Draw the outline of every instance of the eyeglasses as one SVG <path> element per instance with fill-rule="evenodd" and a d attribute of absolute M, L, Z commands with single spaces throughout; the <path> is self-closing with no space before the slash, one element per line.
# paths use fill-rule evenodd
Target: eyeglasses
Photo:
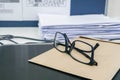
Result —
<path fill-rule="evenodd" d="M 65 33 L 57 32 L 56 32 L 54 40 L 54 47 L 59 51 L 63 53 L 66 53 L 70 56 L 75 60 L 79 62 L 85 64 L 89 65 L 93 66 L 91 65 L 96 65 L 97 67 L 97 63 L 94 59 L 94 53 L 95 49 L 99 46 L 99 43 L 96 43 L 95 46 L 93 46 L 90 44 L 86 42 L 79 40 L 75 40 L 71 43 L 69 39 Z"/>
<path fill-rule="evenodd" d="M 43 42 L 48 43 L 54 42 L 51 40 L 44 40 L 32 38 L 19 36 L 7 35 L 0 35 L 0 46 L 5 44 L 2 42 L 4 40 L 9 41 L 15 44 L 20 44 L 12 39 L 15 39 L 16 38 L 29 40 L 41 42 L 39 41 Z M 33 43 L 31 42 L 26 42 L 29 43 Z"/>

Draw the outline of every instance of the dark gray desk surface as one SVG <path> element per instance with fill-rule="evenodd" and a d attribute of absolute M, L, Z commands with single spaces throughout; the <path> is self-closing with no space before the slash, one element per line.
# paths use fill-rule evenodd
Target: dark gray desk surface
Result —
<path fill-rule="evenodd" d="M 52 45 L 48 45 L 40 44 L 38 45 L 35 44 L 31 45 L 12 45 L 0 46 L 0 80 L 87 80 L 76 76 L 75 76 L 68 74 L 55 70 L 42 66 L 30 63 L 29 61 L 28 63 L 28 59 L 30 59 L 38 55 L 43 52 L 52 48 L 53 47 Z M 116 76 L 115 76 L 113 80 L 120 80 L 120 76 L 119 71 Z"/>

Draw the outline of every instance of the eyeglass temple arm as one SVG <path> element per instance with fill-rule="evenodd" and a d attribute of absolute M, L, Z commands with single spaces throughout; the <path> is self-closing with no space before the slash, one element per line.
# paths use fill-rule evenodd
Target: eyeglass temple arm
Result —
<path fill-rule="evenodd" d="M 1 41 L 0 44 L 0 45 L 4 45 Z"/>
<path fill-rule="evenodd" d="M 74 49 L 81 53 L 83 55 L 87 58 L 91 60 L 91 57 L 89 56 L 85 53 L 84 52 L 84 51 L 79 49 L 79 48 L 74 47 Z M 98 44 L 96 44 L 94 48 L 94 50 L 100 45 Z M 59 44 L 59 45 L 66 46 L 64 44 L 60 43 Z M 93 61 L 96 63 L 97 63 L 95 60 Z M 70 47 L 70 46 L 69 45 L 69 47 Z"/>
<path fill-rule="evenodd" d="M 94 51 L 99 45 L 99 43 L 96 43 L 96 44 L 93 48 Z"/>
<path fill-rule="evenodd" d="M 91 59 L 91 57 L 84 53 L 84 51 L 79 49 L 75 47 L 73 48 L 85 56 L 86 58 Z"/>
<path fill-rule="evenodd" d="M 9 35 L 0 35 L 0 40 L 8 40 L 16 44 L 19 44 L 11 39 L 16 38 L 27 39 L 30 40 L 39 41 L 52 42 L 54 41 L 50 40 L 43 40 L 32 38 L 27 37 L 15 36 L 11 35 L 7 34 Z M 1 42 L 0 44 L 2 44 Z"/>
<path fill-rule="evenodd" d="M 90 59 L 92 58 L 83 52 L 87 52 L 79 49 L 79 48 L 74 47 L 75 51 L 76 50 L 85 56 L 86 58 Z M 96 43 L 96 44 L 93 48 L 94 51 L 99 45 L 99 43 Z"/>
<path fill-rule="evenodd" d="M 90 57 L 86 54 L 85 54 L 83 50 L 77 49 L 79 48 L 74 47 L 75 51 L 76 50 L 85 56 L 86 58 L 91 59 L 91 57 Z M 59 44 L 59 45 L 64 46 L 66 46 L 64 44 L 60 43 Z M 69 45 L 68 47 L 70 47 Z"/>
<path fill-rule="evenodd" d="M 83 53 L 86 52 L 75 47 L 73 48 L 82 54 L 89 59 L 91 59 L 91 56 L 90 58 L 87 54 Z M 98 44 L 97 42 L 93 49 L 94 50 L 99 46 L 99 42 Z M 64 44 L 60 43 L 59 44 L 59 45 L 66 46 Z M 68 47 L 70 47 L 69 45 Z"/>

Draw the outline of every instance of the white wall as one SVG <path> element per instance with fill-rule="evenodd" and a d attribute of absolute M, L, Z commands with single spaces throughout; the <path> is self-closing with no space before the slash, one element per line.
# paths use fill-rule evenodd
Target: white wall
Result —
<path fill-rule="evenodd" d="M 107 15 L 114 18 L 119 18 L 120 20 L 120 0 L 108 0 L 108 4 Z"/>
<path fill-rule="evenodd" d="M 14 21 L 25 20 L 23 21 L 28 20 L 28 21 L 31 20 L 38 20 L 38 13 L 45 13 L 54 14 L 52 13 L 58 14 L 69 15 L 70 13 L 70 4 L 71 0 L 0 0 L 0 20 L 5 21 Z"/>

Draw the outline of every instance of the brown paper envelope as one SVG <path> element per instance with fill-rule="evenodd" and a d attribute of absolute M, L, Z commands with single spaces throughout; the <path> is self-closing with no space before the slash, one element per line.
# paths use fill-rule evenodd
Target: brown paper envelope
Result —
<path fill-rule="evenodd" d="M 119 69 L 120 67 L 120 62 L 119 64 L 120 58 L 120 45 L 112 43 L 102 41 L 98 40 L 92 39 L 82 37 L 80 38 L 76 38 L 77 40 L 81 40 L 89 43 L 93 45 L 96 45 L 94 44 L 99 43 L 100 45 L 95 51 L 94 59 L 98 62 L 98 66 L 91 66 L 80 63 L 74 60 L 68 55 L 66 53 L 62 53 L 58 51 L 54 48 L 35 57 L 29 60 L 31 62 L 48 67 L 61 71 L 71 74 L 84 77 L 87 78 L 89 78 L 95 80 L 111 80 Z"/>

